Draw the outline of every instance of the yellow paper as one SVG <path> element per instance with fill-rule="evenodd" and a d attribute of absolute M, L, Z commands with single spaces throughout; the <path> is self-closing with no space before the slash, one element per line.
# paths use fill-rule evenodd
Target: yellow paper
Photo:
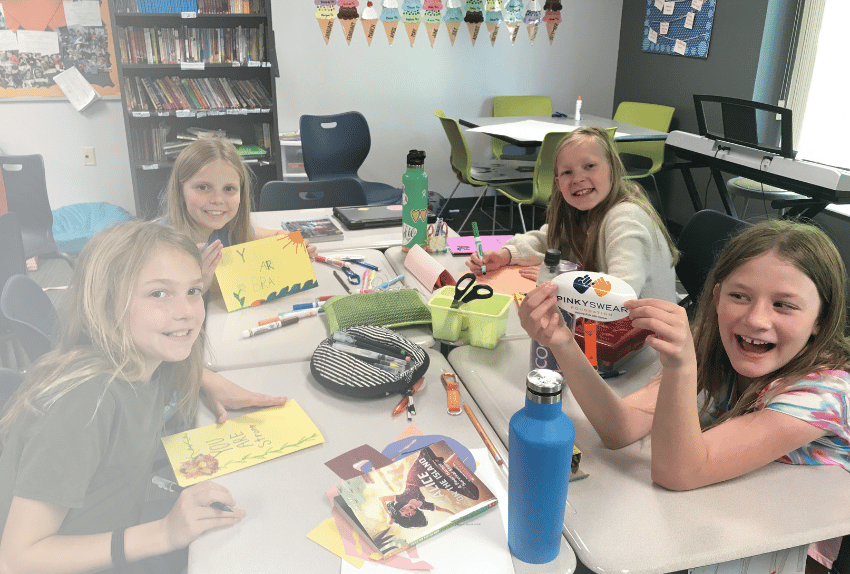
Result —
<path fill-rule="evenodd" d="M 215 273 L 227 310 L 232 311 L 259 304 L 319 286 L 300 232 L 287 233 L 228 247 L 222 250 L 222 258 L 216 269 Z"/>
<path fill-rule="evenodd" d="M 364 563 L 364 559 L 346 554 L 341 536 L 334 519 L 330 518 L 325 520 L 313 530 L 307 534 L 307 537 L 333 553 L 347 561 L 357 568 L 361 568 Z M 358 543 L 358 550 L 360 550 L 359 541 Z"/>
<path fill-rule="evenodd" d="M 324 439 L 318 429 L 295 400 L 288 400 L 285 405 L 262 410 L 219 424 L 205 426 L 162 438 L 163 443 L 178 482 L 182 486 L 187 486 L 244 468 L 322 443 Z"/>

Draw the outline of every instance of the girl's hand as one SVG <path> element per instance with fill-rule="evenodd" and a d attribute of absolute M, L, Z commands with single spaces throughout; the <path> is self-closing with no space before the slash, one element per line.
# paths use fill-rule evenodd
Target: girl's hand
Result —
<path fill-rule="evenodd" d="M 209 289 L 213 282 L 214 278 L 215 270 L 221 259 L 223 246 L 220 240 L 217 239 L 208 245 L 204 244 L 198 244 L 201 255 L 203 286 L 205 292 Z"/>
<path fill-rule="evenodd" d="M 525 267 L 519 269 L 519 274 L 524 278 L 532 280 L 536 282 L 538 278 L 539 274 L 539 267 L 533 266 Z"/>
<path fill-rule="evenodd" d="M 472 254 L 470 258 L 465 263 L 470 270 L 477 275 L 482 275 L 481 268 L 484 264 L 488 271 L 493 271 L 509 264 L 511 260 L 511 254 L 505 247 L 497 251 L 485 251 L 482 258 L 477 252 Z"/>
<path fill-rule="evenodd" d="M 204 368 L 201 384 L 209 407 L 217 416 L 218 425 L 224 423 L 227 419 L 227 409 L 235 410 L 250 407 L 268 407 L 286 404 L 287 398 L 282 396 L 278 397 L 252 392 L 234 383 L 217 373 Z"/>
<path fill-rule="evenodd" d="M 186 547 L 204 532 L 213 528 L 232 525 L 238 523 L 246 514 L 244 510 L 233 508 L 231 513 L 210 507 L 213 502 L 220 502 L 231 508 L 236 504 L 228 490 L 222 486 L 209 481 L 204 481 L 195 485 L 188 487 L 181 493 L 172 509 L 162 520 L 166 538 L 177 549 Z"/>
<path fill-rule="evenodd" d="M 689 367 L 696 368 L 696 360 L 694 346 L 686 311 L 683 307 L 671 302 L 654 299 L 639 299 L 625 302 L 624 306 L 630 311 L 629 315 L 635 327 L 649 330 L 654 332 L 646 338 L 647 344 L 660 353 L 660 360 L 663 366 L 673 368 Z"/>
<path fill-rule="evenodd" d="M 304 238 L 304 245 L 307 250 L 309 256 L 311 260 L 314 260 L 317 253 L 317 247 L 309 242 L 310 241 Z"/>
<path fill-rule="evenodd" d="M 550 348 L 574 342 L 574 336 L 566 326 L 555 296 L 558 287 L 553 282 L 546 282 L 527 294 L 519 310 L 521 325 L 531 337 L 540 344 Z"/>

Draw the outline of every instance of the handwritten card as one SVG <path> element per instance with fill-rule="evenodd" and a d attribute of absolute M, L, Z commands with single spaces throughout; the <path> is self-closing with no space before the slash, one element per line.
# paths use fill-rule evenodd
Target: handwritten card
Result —
<path fill-rule="evenodd" d="M 215 273 L 227 310 L 232 311 L 254 306 L 299 292 L 317 287 L 318 283 L 300 232 L 293 232 L 223 248 L 222 259 L 217 268 Z"/>
<path fill-rule="evenodd" d="M 295 400 L 288 400 L 285 405 L 262 410 L 227 421 L 223 424 L 214 424 L 161 438 L 178 483 L 182 486 L 187 486 L 301 450 L 325 442 L 318 429 Z"/>

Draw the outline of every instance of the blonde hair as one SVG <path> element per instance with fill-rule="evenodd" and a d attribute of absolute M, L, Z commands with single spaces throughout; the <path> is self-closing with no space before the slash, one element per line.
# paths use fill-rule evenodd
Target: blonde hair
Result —
<path fill-rule="evenodd" d="M 80 385 L 96 377 L 106 376 L 101 401 L 110 386 L 120 381 L 131 383 L 140 380 L 145 370 L 145 360 L 132 340 L 128 318 L 131 296 L 141 271 L 148 260 L 164 249 L 175 249 L 190 256 L 201 267 L 200 253 L 192 239 L 172 227 L 153 222 L 129 221 L 97 233 L 84 247 L 76 263 L 71 281 L 59 311 L 61 326 L 58 346 L 29 367 L 25 378 L 0 421 L 0 435 L 5 440 L 12 425 L 26 411 L 45 412 L 61 397 Z M 178 410 L 185 421 L 191 422 L 196 409 L 202 371 L 203 333 L 195 342 L 187 359 L 176 363 L 163 363 L 158 370 L 166 398 L 176 394 Z"/>
<path fill-rule="evenodd" d="M 596 127 L 579 127 L 571 132 L 561 140 L 554 153 L 554 176 L 552 182 L 552 192 L 547 212 L 547 246 L 558 249 L 564 254 L 570 253 L 585 270 L 598 271 L 601 263 L 597 260 L 597 249 L 602 221 L 610 209 L 621 202 L 634 203 L 646 212 L 664 236 L 671 253 L 673 266 L 678 261 L 678 251 L 665 226 L 641 187 L 632 181 L 622 179 L 625 174 L 625 169 L 616 150 L 614 142 L 604 129 Z M 603 149 L 603 154 L 610 169 L 611 191 L 595 208 L 585 212 L 576 209 L 568 204 L 557 186 L 558 158 L 562 150 L 568 145 L 584 141 L 597 141 Z"/>
<path fill-rule="evenodd" d="M 850 358 L 850 341 L 845 334 L 846 326 L 847 284 L 845 266 L 834 244 L 822 230 L 810 224 L 786 220 L 767 220 L 749 227 L 730 240 L 718 257 L 707 279 L 699 301 L 693 325 L 694 341 L 698 368 L 698 390 L 707 393 L 705 397 L 716 397 L 725 384 L 736 375 L 720 338 L 717 310 L 718 302 L 714 287 L 720 285 L 743 264 L 768 252 L 773 252 L 806 275 L 815 284 L 820 300 L 820 312 L 817 320 L 818 330 L 800 352 L 787 363 L 775 371 L 757 378 L 741 395 L 734 407 L 713 424 L 754 410 L 757 397 L 766 385 L 780 378 L 792 380 L 823 369 L 846 369 Z M 710 400 L 705 400 L 702 411 L 708 411 Z"/>
<path fill-rule="evenodd" d="M 199 230 L 198 224 L 189 214 L 186 204 L 183 188 L 185 183 L 208 164 L 221 159 L 235 169 L 239 177 L 240 193 L 240 203 L 236 216 L 224 226 L 230 246 L 253 240 L 253 231 L 250 222 L 251 198 L 251 174 L 237 153 L 234 145 L 222 138 L 202 138 L 193 142 L 180 153 L 171 172 L 166 189 L 166 201 L 165 212 L 170 224 L 194 237 Z"/>

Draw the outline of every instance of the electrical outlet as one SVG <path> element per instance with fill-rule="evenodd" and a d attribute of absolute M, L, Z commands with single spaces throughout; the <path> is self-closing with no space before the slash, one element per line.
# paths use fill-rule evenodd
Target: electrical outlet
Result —
<path fill-rule="evenodd" d="M 95 151 L 93 147 L 84 147 L 82 151 L 83 151 L 83 165 L 88 166 L 95 166 L 96 164 Z"/>

